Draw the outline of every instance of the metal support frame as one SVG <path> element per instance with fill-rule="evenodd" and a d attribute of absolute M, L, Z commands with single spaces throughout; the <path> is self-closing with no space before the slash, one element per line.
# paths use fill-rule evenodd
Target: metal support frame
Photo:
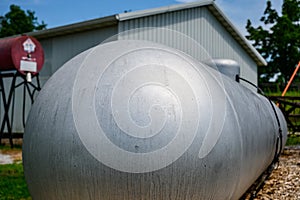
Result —
<path fill-rule="evenodd" d="M 13 143 L 14 134 L 13 133 L 14 106 L 15 102 L 15 89 L 19 87 L 23 86 L 23 104 L 22 117 L 23 127 L 25 127 L 25 121 L 26 115 L 25 117 L 26 105 L 26 99 L 27 93 L 29 96 L 31 101 L 31 105 L 34 101 L 34 96 L 35 92 L 41 90 L 39 78 L 39 74 L 35 74 L 34 78 L 36 78 L 36 85 L 31 82 L 26 81 L 26 76 L 22 74 L 17 71 L 0 71 L 0 94 L 2 97 L 0 101 L 2 100 L 4 109 L 3 117 L 1 122 L 0 137 L 0 145 L 1 143 L 2 138 L 8 138 L 9 140 L 10 145 L 13 149 L 14 144 Z M 5 90 L 4 79 L 6 78 L 11 78 L 11 82 L 9 90 L 7 96 L 7 91 Z M 21 78 L 21 82 L 17 83 L 17 78 Z M 7 133 L 4 133 L 5 129 L 6 126 L 7 130 Z"/>

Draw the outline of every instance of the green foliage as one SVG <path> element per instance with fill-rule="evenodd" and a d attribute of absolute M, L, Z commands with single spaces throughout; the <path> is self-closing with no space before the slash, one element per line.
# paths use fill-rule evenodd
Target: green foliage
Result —
<path fill-rule="evenodd" d="M 10 7 L 10 11 L 6 14 L 4 16 L 0 16 L 0 23 L 1 21 L 0 30 L 0 37 L 5 37 L 24 33 L 31 32 L 36 30 L 40 30 L 45 29 L 47 25 L 43 22 L 39 23 L 37 17 L 35 16 L 35 12 L 28 10 L 26 12 L 16 5 L 11 5 Z"/>
<path fill-rule="evenodd" d="M 286 143 L 286 146 L 291 146 L 300 145 L 300 135 L 299 135 L 291 134 L 293 135 L 289 135 Z"/>
<path fill-rule="evenodd" d="M 31 198 L 29 193 L 27 187 L 24 177 L 22 164 L 11 164 L 7 165 L 0 165 L 0 200 L 19 200 L 21 199 L 26 200 L 30 200 Z"/>
<path fill-rule="evenodd" d="M 280 81 L 287 82 L 292 74 L 300 59 L 300 28 L 299 24 L 300 18 L 300 0 L 284 0 L 283 2 L 281 15 L 278 14 L 276 10 L 272 8 L 272 2 L 269 0 L 267 2 L 266 8 L 260 20 L 263 24 L 263 26 L 253 27 L 251 22 L 248 18 L 246 28 L 249 34 L 247 38 L 252 41 L 254 46 L 268 62 L 268 67 L 259 67 L 258 70 L 259 75 L 263 74 L 267 75 L 259 81 L 261 82 L 268 82 L 269 78 L 273 76 L 276 73 L 281 72 L 282 76 Z"/>

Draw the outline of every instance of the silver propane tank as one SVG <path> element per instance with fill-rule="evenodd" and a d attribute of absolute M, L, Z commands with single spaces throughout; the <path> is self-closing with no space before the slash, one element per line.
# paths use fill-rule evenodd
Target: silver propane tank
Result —
<path fill-rule="evenodd" d="M 33 199 L 66 200 L 100 199 L 105 200 L 165 200 L 238 199 L 268 167 L 278 152 L 278 129 L 281 124 L 283 138 L 281 144 L 285 143 L 287 131 L 285 119 L 279 109 L 270 103 L 268 99 L 248 89 L 231 78 L 179 51 L 159 44 L 143 41 L 124 40 L 111 42 L 94 47 L 76 56 L 59 69 L 47 82 L 38 96 L 28 118 L 25 132 L 23 148 L 23 157 L 25 176 Z"/>

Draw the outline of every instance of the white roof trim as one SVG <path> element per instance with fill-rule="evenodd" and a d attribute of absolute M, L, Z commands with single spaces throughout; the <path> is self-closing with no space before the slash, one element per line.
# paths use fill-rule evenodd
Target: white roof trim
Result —
<path fill-rule="evenodd" d="M 118 20 L 121 21 L 137 18 L 144 17 L 148 16 L 153 15 L 171 12 L 192 8 L 206 6 L 211 4 L 215 1 L 211 0 L 201 0 L 203 1 L 199 1 L 188 3 L 172 5 L 158 8 L 157 8 L 145 10 L 130 12 L 118 14 L 117 17 Z"/>
<path fill-rule="evenodd" d="M 54 37 L 68 34 L 72 34 L 77 32 L 81 32 L 94 29 L 110 26 L 116 25 L 118 24 L 118 20 L 116 19 L 116 15 L 111 15 L 113 16 L 108 16 L 106 17 L 89 20 L 82 22 L 66 25 L 48 29 L 32 32 L 26 34 L 29 35 L 38 38 L 36 39 L 41 39 L 50 37 Z"/>

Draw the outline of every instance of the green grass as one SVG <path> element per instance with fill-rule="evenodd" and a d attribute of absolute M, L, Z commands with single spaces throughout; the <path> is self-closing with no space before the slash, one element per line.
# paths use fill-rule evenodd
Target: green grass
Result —
<path fill-rule="evenodd" d="M 11 148 L 9 144 L 4 144 L 6 145 L 1 144 L 0 146 L 0 150 L 11 150 Z M 15 144 L 13 148 L 13 149 L 22 150 L 22 146 L 19 144 Z"/>
<path fill-rule="evenodd" d="M 300 135 L 299 135 L 291 134 L 293 135 L 289 135 L 286 143 L 286 146 L 289 146 L 300 145 Z"/>
<path fill-rule="evenodd" d="M 296 91 L 286 91 L 288 92 L 284 95 L 287 96 L 291 96 L 296 97 L 300 96 L 300 92 Z M 280 92 L 271 92 L 265 91 L 265 95 L 268 96 L 281 96 L 282 94 L 282 92 L 278 91 Z"/>
<path fill-rule="evenodd" d="M 29 194 L 25 180 L 23 171 L 23 167 L 22 164 L 10 164 L 6 165 L 0 165 L 0 200 L 31 200 L 30 194 Z"/>

